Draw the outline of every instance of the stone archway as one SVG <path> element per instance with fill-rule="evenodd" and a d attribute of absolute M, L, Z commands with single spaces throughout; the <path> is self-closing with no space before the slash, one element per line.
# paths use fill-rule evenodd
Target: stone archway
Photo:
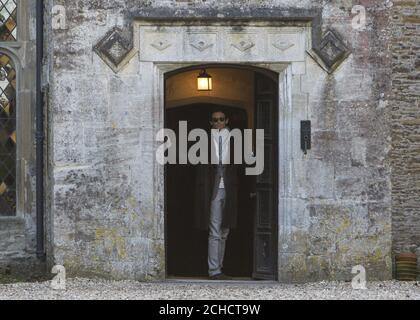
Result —
<path fill-rule="evenodd" d="M 306 28 L 287 28 L 282 34 L 277 28 L 253 27 L 249 30 L 245 28 L 239 32 L 227 26 L 203 27 L 196 28 L 190 27 L 162 27 L 139 23 L 138 30 L 139 40 L 140 66 L 144 71 L 145 92 L 151 93 L 146 98 L 151 105 L 150 113 L 153 117 L 154 128 L 150 130 L 149 139 L 153 139 L 158 129 L 163 128 L 164 106 L 164 78 L 167 73 L 199 64 L 228 63 L 237 63 L 273 71 L 278 74 L 279 92 L 279 155 L 279 191 L 279 242 L 279 280 L 286 279 L 281 273 L 284 256 L 280 251 L 288 241 L 287 237 L 290 233 L 288 224 L 294 214 L 292 196 L 289 192 L 292 188 L 293 181 L 290 177 L 293 164 L 293 153 L 300 145 L 300 136 L 293 131 L 300 121 L 307 118 L 306 105 L 292 104 L 292 95 L 296 93 L 297 88 L 293 88 L 292 81 L 293 75 L 300 75 L 305 72 L 306 54 Z M 159 235 L 164 240 L 164 209 L 162 205 L 164 201 L 164 176 L 163 167 L 153 166 L 155 183 L 153 192 L 155 201 L 149 205 L 154 207 L 154 212 L 159 212 L 158 220 L 161 224 Z M 246 44 L 249 35 L 256 40 L 270 33 L 273 38 L 281 42 L 281 35 L 296 46 L 291 53 L 286 52 L 293 47 L 279 49 L 273 46 L 271 52 L 267 50 L 265 46 L 259 47 L 251 41 Z M 211 50 L 211 46 L 198 40 L 192 45 L 188 37 L 195 39 L 200 39 L 201 31 L 205 37 L 223 39 L 225 32 L 231 36 L 231 42 L 225 42 L 223 48 L 216 49 L 215 54 L 220 56 L 213 56 L 205 50 Z M 177 33 L 178 45 L 169 41 Z M 279 60 L 279 54 L 284 56 Z M 183 50 L 189 51 L 186 55 Z M 194 45 L 200 46 L 195 49 Z M 272 56 L 267 55 L 268 51 Z"/>
<path fill-rule="evenodd" d="M 274 64 L 247 64 L 243 67 L 259 69 L 264 68 L 275 72 L 278 76 L 279 89 L 281 92 L 279 98 L 279 132 L 288 132 L 288 134 L 279 134 L 279 178 L 280 184 L 277 190 L 286 190 L 291 187 L 286 184 L 290 181 L 287 179 L 288 169 L 291 165 L 292 143 L 285 141 L 292 136 L 292 125 L 287 117 L 287 115 L 292 113 L 292 105 L 289 99 L 292 87 L 290 83 L 291 67 L 284 64 Z M 164 109 L 164 79 L 167 74 L 182 69 L 194 68 L 197 64 L 162 64 L 156 63 L 154 66 L 154 72 L 156 76 L 154 92 L 158 92 L 155 97 L 161 98 L 154 100 L 155 113 L 158 110 L 160 121 L 163 121 Z M 280 192 L 279 197 L 278 222 L 280 229 L 288 226 L 282 225 L 282 221 L 288 221 L 292 217 L 287 215 L 292 214 L 291 207 L 294 203 L 290 203 L 288 197 L 283 197 Z M 160 192 L 164 189 L 164 173 L 162 167 L 156 167 L 155 177 L 159 179 L 159 185 L 156 185 L 154 193 L 160 200 L 155 200 L 157 205 L 165 202 L 164 193 Z M 285 235 L 287 230 L 283 231 L 279 230 L 279 244 L 276 248 L 281 248 L 280 245 L 285 243 L 281 239 L 281 234 Z M 277 266 L 279 266 L 282 257 L 279 255 Z M 160 214 L 164 215 L 164 210 Z M 163 128 L 163 125 L 158 128 Z"/>
<path fill-rule="evenodd" d="M 197 128 L 206 130 L 208 126 L 208 114 L 216 105 L 228 112 L 232 129 L 265 129 L 265 166 L 264 173 L 256 177 L 237 176 L 240 181 L 236 189 L 238 200 L 238 225 L 231 233 L 226 255 L 226 270 L 232 276 L 238 279 L 258 279 L 273 280 L 277 279 L 278 245 L 278 174 L 278 121 L 272 121 L 278 117 L 277 96 L 279 75 L 268 70 L 247 65 L 216 64 L 183 68 L 166 74 L 165 99 L 165 127 L 177 132 L 180 119 L 188 122 L 188 131 Z M 171 278 L 184 277 L 192 278 L 206 276 L 206 258 L 208 234 L 194 228 L 194 217 L 193 206 L 195 166 L 189 166 L 172 164 L 165 167 L 165 209 L 167 273 Z M 196 75 L 203 68 L 214 77 L 214 91 L 202 93 L 196 91 Z M 189 181 L 181 190 L 178 181 Z M 185 98 L 179 101 L 179 97 Z"/>

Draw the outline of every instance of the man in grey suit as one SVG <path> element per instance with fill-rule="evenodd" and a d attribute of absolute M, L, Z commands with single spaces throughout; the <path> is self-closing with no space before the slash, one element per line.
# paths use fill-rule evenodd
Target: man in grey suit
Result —
<path fill-rule="evenodd" d="M 228 126 L 229 120 L 224 111 L 216 111 L 212 113 L 210 123 L 212 127 L 210 137 L 210 155 L 216 155 L 217 164 L 201 165 L 197 165 L 196 206 L 196 223 L 199 228 L 209 230 L 208 253 L 208 258 L 209 276 L 211 280 L 230 280 L 231 278 L 222 273 L 227 239 L 230 233 L 231 229 L 236 227 L 237 221 L 237 169 L 233 161 L 233 144 Z"/>
<path fill-rule="evenodd" d="M 218 156 L 218 163 L 215 179 L 210 211 L 209 236 L 209 254 L 208 258 L 209 270 L 209 275 L 211 279 L 222 280 L 227 280 L 228 277 L 222 273 L 224 258 L 225 254 L 226 242 L 230 232 L 230 229 L 222 226 L 223 218 L 223 214 L 226 197 L 226 192 L 224 183 L 225 175 L 225 170 L 224 163 L 226 163 L 226 157 L 230 143 L 230 133 L 227 127 L 229 120 L 223 112 L 215 112 L 212 116 L 212 128 L 216 130 L 212 132 L 211 139 Z"/>

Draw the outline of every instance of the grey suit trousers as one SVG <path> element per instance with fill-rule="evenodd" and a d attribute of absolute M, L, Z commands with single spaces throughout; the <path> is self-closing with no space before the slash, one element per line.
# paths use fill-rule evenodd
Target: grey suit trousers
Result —
<path fill-rule="evenodd" d="M 231 229 L 222 229 L 223 215 L 223 211 L 225 203 L 226 194 L 225 189 L 218 189 L 217 195 L 211 202 L 209 235 L 208 252 L 209 276 L 213 276 L 222 273 L 223 263 L 225 254 L 226 242 Z"/>

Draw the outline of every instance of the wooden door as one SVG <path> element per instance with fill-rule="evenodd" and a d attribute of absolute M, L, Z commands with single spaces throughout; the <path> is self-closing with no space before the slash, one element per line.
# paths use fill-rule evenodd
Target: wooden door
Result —
<path fill-rule="evenodd" d="M 253 195 L 255 202 L 254 239 L 254 269 L 253 276 L 255 279 L 272 280 L 277 280 L 278 248 L 278 89 L 277 82 L 265 75 L 256 73 L 255 125 L 257 129 L 265 129 L 265 165 L 263 174 L 256 177 L 256 186 Z"/>

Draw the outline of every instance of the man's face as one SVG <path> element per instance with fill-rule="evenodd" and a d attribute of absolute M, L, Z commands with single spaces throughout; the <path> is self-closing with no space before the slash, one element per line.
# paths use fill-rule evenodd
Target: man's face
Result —
<path fill-rule="evenodd" d="M 213 129 L 217 129 L 220 130 L 225 129 L 229 122 L 229 120 L 227 119 L 225 114 L 221 112 L 215 112 L 217 113 L 213 113 L 212 118 L 210 124 L 211 124 Z"/>

